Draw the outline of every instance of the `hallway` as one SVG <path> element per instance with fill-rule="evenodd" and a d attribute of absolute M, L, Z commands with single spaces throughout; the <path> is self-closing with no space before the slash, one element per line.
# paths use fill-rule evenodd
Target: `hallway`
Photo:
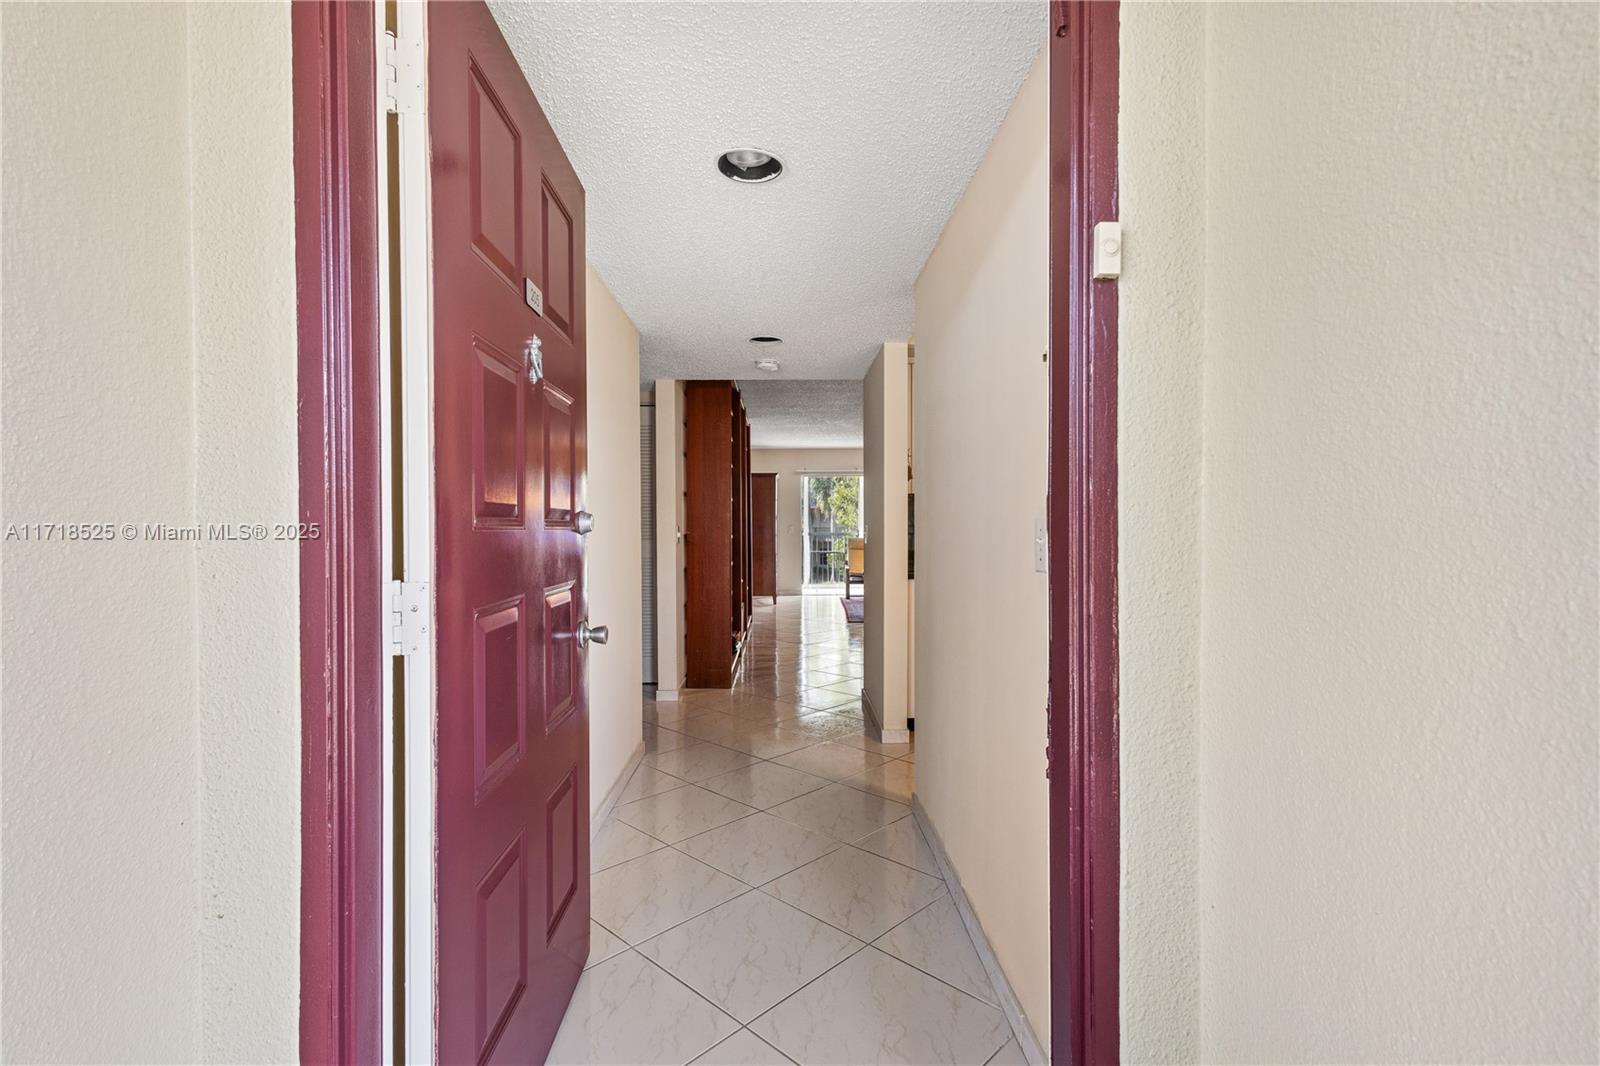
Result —
<path fill-rule="evenodd" d="M 915 757 L 912 745 L 877 743 L 863 725 L 861 626 L 847 624 L 836 596 L 792 596 L 758 607 L 733 690 L 689 690 L 680 703 L 644 702 L 646 755 L 593 844 L 593 952 L 548 1060 L 553 1063 L 1021 1063 L 1023 1058 L 930 849 L 910 813 Z"/>

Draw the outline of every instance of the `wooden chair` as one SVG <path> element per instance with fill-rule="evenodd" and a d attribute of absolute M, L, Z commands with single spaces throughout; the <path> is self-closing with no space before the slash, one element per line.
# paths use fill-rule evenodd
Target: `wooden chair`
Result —
<path fill-rule="evenodd" d="M 864 559 L 865 541 L 861 538 L 850 538 L 848 542 L 847 555 L 846 598 L 851 598 L 851 585 L 856 584 L 862 584 L 864 592 Z"/>

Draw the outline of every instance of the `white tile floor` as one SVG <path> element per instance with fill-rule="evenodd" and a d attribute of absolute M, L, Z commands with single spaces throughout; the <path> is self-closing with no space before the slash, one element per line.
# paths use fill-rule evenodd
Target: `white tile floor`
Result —
<path fill-rule="evenodd" d="M 679 704 L 645 702 L 647 754 L 594 845 L 592 954 L 550 1055 L 550 1063 L 683 1064 L 1001 1064 L 1024 1061 L 927 843 L 909 813 L 915 758 L 911 745 L 882 745 L 866 733 L 860 703 L 861 626 L 849 626 L 835 597 L 807 596 L 759 606 L 734 690 L 689 692 Z"/>

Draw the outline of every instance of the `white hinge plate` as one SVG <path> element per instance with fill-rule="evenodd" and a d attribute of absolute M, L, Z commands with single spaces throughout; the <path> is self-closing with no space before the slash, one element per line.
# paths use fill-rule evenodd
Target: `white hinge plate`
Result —
<path fill-rule="evenodd" d="M 383 98 L 387 111 L 397 113 L 420 113 L 422 108 L 423 78 L 423 51 L 420 41 L 398 40 L 394 34 L 385 32 L 382 36 L 382 59 L 380 72 L 383 79 Z"/>
<path fill-rule="evenodd" d="M 390 654 L 403 656 L 424 651 L 428 645 L 431 622 L 431 605 L 429 584 L 422 582 L 389 581 L 388 586 L 388 641 Z"/>

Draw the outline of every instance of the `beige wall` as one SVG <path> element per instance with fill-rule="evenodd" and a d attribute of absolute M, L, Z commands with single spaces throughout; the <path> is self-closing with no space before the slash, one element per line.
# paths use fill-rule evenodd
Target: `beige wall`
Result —
<path fill-rule="evenodd" d="M 674 700 L 686 677 L 685 618 L 686 595 L 683 532 L 685 522 L 684 390 L 682 381 L 659 378 L 655 384 L 656 412 L 657 661 L 658 695 Z"/>
<path fill-rule="evenodd" d="M 1119 211 L 1131 256 L 1118 286 L 1119 510 L 1119 703 L 1121 834 L 1120 966 L 1123 1058 L 1130 1063 L 1198 1061 L 1199 962 L 1196 754 L 1200 605 L 1200 518 L 1205 176 L 1204 133 L 1205 5 L 1127 4 L 1121 6 L 1122 63 L 1120 72 Z"/>
<path fill-rule="evenodd" d="M 1043 513 L 1046 487 L 1047 343 L 1047 64 L 1040 56 L 916 283 L 915 440 L 917 504 L 916 656 L 917 794 L 945 847 L 1032 1028 L 1048 1047 L 1049 1012 L 1047 797 L 1044 763 L 1047 630 L 1046 578 L 1033 565 L 1033 519 Z"/>
<path fill-rule="evenodd" d="M 777 587 L 780 595 L 800 594 L 804 576 L 804 482 L 806 474 L 859 474 L 863 471 L 861 449 L 786 449 L 756 448 L 750 453 L 753 473 L 777 473 L 778 513 L 776 531 Z"/>
<path fill-rule="evenodd" d="M 1596 421 L 1597 37 L 1594 6 L 1211 6 L 1202 14 L 1124 9 L 1123 219 L 1129 228 L 1122 292 L 1122 641 L 1125 910 L 1143 907 L 1123 946 L 1143 966 L 1124 975 L 1124 1039 L 1143 1056 L 1228 1061 L 1595 1061 L 1597 1039 L 1597 668 Z M 1187 856 L 1174 849 L 1172 885 L 1151 885 L 1160 849 L 1190 816 L 1195 823 L 1197 888 L 1189 897 Z M 1188 416 L 1197 358 L 1203 370 L 1201 450 Z M 1199 637 L 1192 633 L 1194 553 L 1202 560 Z M 1178 443 L 1134 422 L 1146 403 Z M 1198 992 L 1155 971 L 1162 958 L 1176 975 L 1198 971 Z M 1205 496 L 1196 508 L 1192 487 L 1199 455 Z M 1198 522 L 1198 547 L 1178 544 Z"/>
<path fill-rule="evenodd" d="M 595 529 L 585 538 L 588 617 L 591 623 L 610 626 L 609 643 L 589 647 L 590 791 L 591 812 L 596 811 L 642 745 L 641 716 L 642 676 L 642 565 L 639 548 L 641 512 L 639 473 L 639 333 L 592 265 L 587 268 L 587 420 L 588 464 L 585 508 L 595 515 Z"/>
<path fill-rule="evenodd" d="M 290 14 L 287 4 L 203 4 L 188 8 L 192 292 L 197 516 L 201 522 L 228 522 L 250 514 L 267 521 L 293 521 L 298 514 L 296 317 L 294 263 Z M 290 1058 L 298 1047 L 300 706 L 299 702 L 298 553 L 293 543 L 208 544 L 197 554 L 196 625 L 202 780 L 203 1057 L 211 1062 Z"/>
<path fill-rule="evenodd" d="M 870 712 L 887 740 L 907 740 L 908 696 L 907 663 L 909 596 L 907 577 L 907 488 L 909 364 L 906 342 L 886 342 L 869 368 L 863 383 L 863 521 L 867 532 L 865 554 L 864 692 Z"/>
<path fill-rule="evenodd" d="M 0 1026 L 7 1061 L 288 1061 L 296 1055 L 298 1016 L 299 755 L 297 557 L 291 544 L 220 545 L 121 539 L 105 543 L 5 543 L 3 557 L 3 964 L 8 977 Z M 289 18 L 286 6 L 5 5 L 3 9 L 4 242 L 3 377 L 4 520 L 166 523 L 295 520 L 295 382 Z"/>

